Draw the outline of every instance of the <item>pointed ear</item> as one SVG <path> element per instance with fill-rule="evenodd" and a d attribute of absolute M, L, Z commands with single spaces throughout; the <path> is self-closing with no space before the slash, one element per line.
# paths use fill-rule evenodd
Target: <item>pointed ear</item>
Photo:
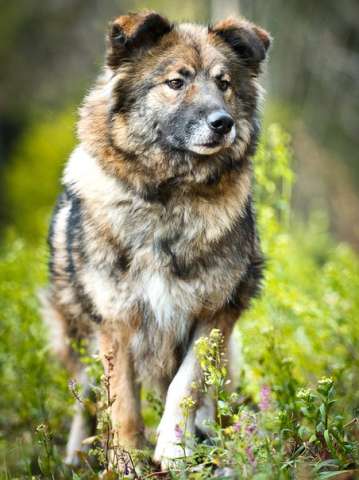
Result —
<path fill-rule="evenodd" d="M 241 60 L 243 60 L 248 66 L 258 67 L 265 58 L 271 42 L 271 37 L 265 30 L 246 20 L 229 18 L 229 19 L 216 23 L 212 28 L 211 26 L 209 31 L 217 35 L 228 44 Z"/>
<path fill-rule="evenodd" d="M 129 57 L 134 50 L 142 48 L 149 48 L 158 42 L 162 36 L 168 33 L 173 29 L 173 25 L 165 18 L 154 12 L 143 12 L 139 13 L 133 13 L 116 18 L 111 25 L 108 37 L 109 49 L 107 56 L 107 64 L 114 68 L 118 66 L 124 58 Z"/>

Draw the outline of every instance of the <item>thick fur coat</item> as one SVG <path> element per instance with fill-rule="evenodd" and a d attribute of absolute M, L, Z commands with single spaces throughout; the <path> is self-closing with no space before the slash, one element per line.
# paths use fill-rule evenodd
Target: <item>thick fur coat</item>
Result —
<path fill-rule="evenodd" d="M 106 65 L 103 72 L 81 107 L 78 128 L 79 144 L 69 159 L 63 178 L 64 190 L 57 203 L 49 235 L 51 280 L 46 301 L 45 318 L 55 328 L 54 347 L 73 372 L 85 381 L 80 364 L 70 346 L 73 339 L 90 338 L 97 340 L 105 370 L 111 357 L 111 390 L 114 395 L 112 421 L 118 443 L 127 446 L 140 446 L 143 436 L 139 396 L 140 384 L 145 381 L 158 386 L 166 402 L 154 458 L 163 464 L 184 453 L 176 443 L 176 426 L 183 420 L 180 405 L 181 398 L 192 393 L 197 399 L 202 418 L 212 414 L 198 392 L 192 392 L 192 384 L 200 375 L 193 348 L 195 340 L 215 327 L 223 331 L 227 344 L 235 322 L 258 290 L 262 273 L 262 260 L 251 197 L 251 158 L 255 151 L 258 135 L 257 103 L 260 91 L 257 81 L 269 44 L 269 36 L 265 31 L 247 21 L 230 19 L 209 27 L 187 24 L 173 25 L 156 13 L 146 12 L 118 17 L 110 28 Z M 78 408 L 72 427 L 68 447 L 68 461 L 73 462 L 86 432 L 83 416 Z M 186 428 L 194 432 L 196 413 Z"/>

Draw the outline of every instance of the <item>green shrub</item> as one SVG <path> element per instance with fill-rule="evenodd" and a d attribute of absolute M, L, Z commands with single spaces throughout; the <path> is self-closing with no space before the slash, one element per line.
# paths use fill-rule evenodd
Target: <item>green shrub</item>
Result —
<path fill-rule="evenodd" d="M 75 140 L 74 129 L 75 116 L 72 108 L 50 118 L 32 124 L 24 134 L 15 151 L 8 167 L 5 172 L 5 187 L 6 191 L 5 198 L 7 204 L 8 216 L 21 236 L 32 242 L 38 242 L 39 238 L 43 237 L 47 227 L 49 216 L 49 210 L 55 199 L 60 188 L 61 172 L 64 164 L 73 148 Z"/>
<path fill-rule="evenodd" d="M 218 477 L 267 479 L 290 478 L 328 478 L 344 469 L 354 478 L 358 462 L 358 448 L 355 441 L 359 400 L 359 258 L 347 245 L 335 243 L 329 236 L 324 215 L 315 213 L 307 224 L 300 223 L 290 209 L 290 196 L 293 182 L 292 159 L 289 136 L 274 124 L 266 130 L 255 161 L 257 212 L 267 267 L 262 296 L 242 318 L 235 329 L 238 338 L 237 371 L 241 381 L 237 393 L 230 396 L 224 389 L 226 368 L 211 351 L 221 339 L 217 334 L 199 344 L 199 355 L 205 351 L 207 360 L 202 359 L 206 382 L 214 387 L 221 412 L 230 419 L 230 426 L 222 426 L 219 418 L 214 426 L 215 436 L 211 443 L 199 444 L 192 457 L 178 463 L 171 473 L 171 478 L 212 479 L 216 468 Z M 53 125 L 41 125 L 25 139 L 8 174 L 9 197 L 15 216 L 16 231 L 2 245 L 0 268 L 0 379 L 1 397 L 0 474 L 7 478 L 34 476 L 38 478 L 98 478 L 98 474 L 85 464 L 75 473 L 63 467 L 60 456 L 66 437 L 72 400 L 66 385 L 66 374 L 50 359 L 46 343 L 46 333 L 39 318 L 36 291 L 46 280 L 46 256 L 42 234 L 41 246 L 20 240 L 17 232 L 37 238 L 43 231 L 56 188 L 60 167 L 72 145 L 71 121 L 65 115 Z M 152 428 L 162 406 L 149 394 L 145 415 L 148 426 Z M 141 457 L 143 478 L 152 471 L 145 452 L 136 452 L 134 460 Z M 101 458 L 101 446 L 99 442 L 94 449 L 97 458 Z M 183 408 L 191 408 L 191 399 L 184 399 Z M 54 149 L 42 136 L 54 139 Z M 94 371 L 91 358 L 84 361 Z"/>
<path fill-rule="evenodd" d="M 65 373 L 51 359 L 48 350 L 45 330 L 39 317 L 39 307 L 37 297 L 37 288 L 44 283 L 46 276 L 46 255 L 43 247 L 26 246 L 22 240 L 9 233 L 8 237 L 0 248 L 0 412 L 0 479 L 7 471 L 10 479 L 19 473 L 26 474 L 38 471 L 37 462 L 38 447 L 35 434 L 38 424 L 46 424 L 55 432 L 57 441 L 62 445 L 64 441 L 60 432 L 66 428 L 69 401 Z"/>

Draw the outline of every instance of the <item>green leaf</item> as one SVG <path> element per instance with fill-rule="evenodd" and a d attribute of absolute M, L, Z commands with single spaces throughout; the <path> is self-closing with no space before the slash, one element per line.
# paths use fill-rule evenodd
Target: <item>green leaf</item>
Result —
<path fill-rule="evenodd" d="M 319 411 L 323 422 L 325 420 L 327 409 L 326 410 L 326 405 L 323 403 L 322 403 L 319 408 Z"/>
<path fill-rule="evenodd" d="M 331 472 L 323 472 L 319 473 L 319 479 L 322 480 L 326 480 L 328 479 L 337 477 L 343 474 L 347 474 L 350 475 L 350 473 L 356 473 L 352 470 L 348 471 L 349 470 L 339 470 L 341 471 Z"/>

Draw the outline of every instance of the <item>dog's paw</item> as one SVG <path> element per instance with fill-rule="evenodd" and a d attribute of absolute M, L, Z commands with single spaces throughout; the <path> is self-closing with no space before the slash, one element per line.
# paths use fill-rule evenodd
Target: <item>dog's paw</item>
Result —
<path fill-rule="evenodd" d="M 68 452 L 64 460 L 64 463 L 69 466 L 74 467 L 78 467 L 80 464 L 80 459 L 77 451 L 73 450 L 75 451 Z"/>
<path fill-rule="evenodd" d="M 174 438 L 164 435 L 160 435 L 158 439 L 157 443 L 153 457 L 154 462 L 160 464 L 163 471 L 170 470 L 174 466 L 176 462 L 189 456 L 193 453 L 189 446 L 183 447 L 185 446 L 179 443 L 178 439 Z"/>

